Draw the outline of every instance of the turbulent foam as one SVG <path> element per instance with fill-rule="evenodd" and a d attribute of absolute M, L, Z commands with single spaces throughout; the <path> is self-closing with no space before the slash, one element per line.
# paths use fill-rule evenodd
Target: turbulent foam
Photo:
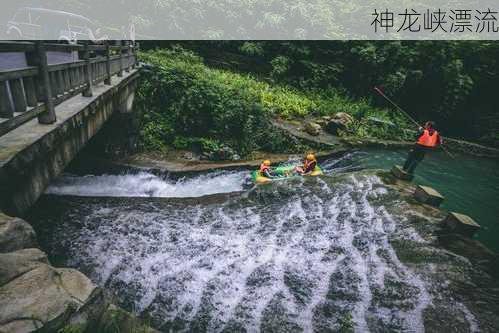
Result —
<path fill-rule="evenodd" d="M 49 194 L 64 195 L 86 196 L 95 197 L 100 196 L 117 197 L 199 197 L 212 194 L 235 192 L 243 190 L 243 185 L 247 172 L 224 172 L 201 175 L 193 178 L 176 180 L 162 178 L 147 172 L 143 172 L 138 174 L 110 175 L 95 176 L 91 175 L 83 177 L 64 175 L 55 180 L 45 192 Z"/>
<path fill-rule="evenodd" d="M 415 332 L 424 332 L 423 312 L 433 301 L 426 284 L 420 276 L 401 262 L 390 242 L 390 238 L 398 234 L 417 242 L 424 242 L 411 227 L 401 227 L 382 204 L 373 204 L 388 194 L 376 176 L 354 175 L 335 183 L 330 177 L 293 181 L 257 188 L 245 196 L 236 196 L 222 204 L 190 204 L 168 203 L 160 207 L 130 202 L 117 209 L 90 204 L 68 215 L 63 225 L 55 232 L 54 240 L 67 239 L 59 245 L 69 252 L 70 264 L 82 269 L 102 285 L 106 285 L 118 294 L 124 305 L 151 315 L 155 325 L 166 331 L 231 331 L 243 328 L 249 331 L 316 331 L 350 329 L 363 332 L 395 330 Z M 138 179 L 125 181 L 142 187 L 136 193 L 147 187 L 141 177 L 157 181 L 152 176 L 138 175 Z M 476 327 L 472 313 L 464 311 L 472 328 Z M 241 177 L 238 172 L 220 177 Z M 184 183 L 201 182 L 198 177 Z M 110 182 L 117 185 L 122 178 L 117 178 Z M 60 191 L 65 186 L 55 185 Z"/>

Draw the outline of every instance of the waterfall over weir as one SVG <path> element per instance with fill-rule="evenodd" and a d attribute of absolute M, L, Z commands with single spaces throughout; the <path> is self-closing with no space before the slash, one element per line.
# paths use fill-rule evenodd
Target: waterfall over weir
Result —
<path fill-rule="evenodd" d="M 458 266 L 470 265 L 465 259 L 432 247 L 415 229 L 414 220 L 418 214 L 392 190 L 388 189 L 374 173 L 360 172 L 315 178 L 292 179 L 231 194 L 203 195 L 224 192 L 240 191 L 244 173 L 231 172 L 160 185 L 162 181 L 143 174 L 98 178 L 63 179 L 52 186 L 47 193 L 87 195 L 91 197 L 46 196 L 45 200 L 53 200 L 56 208 L 49 218 L 60 221 L 42 236 L 50 247 L 49 252 L 64 264 L 80 269 L 100 285 L 113 291 L 123 306 L 150 318 L 153 325 L 163 331 L 238 332 L 306 332 L 341 331 L 374 332 L 391 331 L 422 332 L 428 329 L 438 312 L 450 319 L 464 318 L 459 327 L 464 331 L 477 331 L 479 327 L 473 313 L 450 293 L 441 292 L 447 282 L 434 264 L 422 265 L 408 264 L 399 259 L 398 248 L 410 253 L 411 249 L 426 249 L 435 262 L 446 260 Z M 156 181 L 156 197 L 173 197 L 175 192 L 179 198 L 111 198 L 98 196 L 111 196 L 110 184 L 123 184 L 124 179 L 128 183 L 135 181 L 135 185 L 124 190 L 126 195 L 139 196 Z"/>

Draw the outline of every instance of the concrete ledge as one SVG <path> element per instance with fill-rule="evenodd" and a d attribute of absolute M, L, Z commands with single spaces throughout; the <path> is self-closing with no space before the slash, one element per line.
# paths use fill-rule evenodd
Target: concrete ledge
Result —
<path fill-rule="evenodd" d="M 470 237 L 471 237 L 481 228 L 479 224 L 475 222 L 472 218 L 466 215 L 454 212 L 450 212 L 443 222 L 444 222 L 445 226 L 449 231 Z"/>
<path fill-rule="evenodd" d="M 402 167 L 398 165 L 394 165 L 391 171 L 391 172 L 396 178 L 407 181 L 411 181 L 412 180 L 414 176 L 410 174 L 405 172 L 402 168 Z"/>
<path fill-rule="evenodd" d="M 442 202 L 443 202 L 444 198 L 439 192 L 434 189 L 430 187 L 418 185 L 414 193 L 414 198 L 418 201 L 422 203 L 430 205 L 435 207 L 439 207 Z"/>

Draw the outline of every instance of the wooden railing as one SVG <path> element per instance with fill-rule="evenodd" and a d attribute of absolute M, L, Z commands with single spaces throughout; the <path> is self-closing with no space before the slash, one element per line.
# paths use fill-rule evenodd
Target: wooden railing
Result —
<path fill-rule="evenodd" d="M 102 82 L 107 85 L 111 85 L 111 77 L 115 75 L 122 77 L 124 70 L 128 72 L 136 67 L 137 61 L 136 55 L 138 48 L 138 44 L 127 41 L 111 41 L 104 44 L 93 45 L 88 43 L 76 44 L 63 44 L 47 43 L 42 41 L 30 42 L 0 41 L 0 66 L 3 57 L 9 53 L 14 52 L 25 55 L 27 66 L 20 68 L 0 70 L 0 136 L 5 134 L 37 116 L 40 124 L 50 124 L 56 121 L 55 106 L 80 93 L 87 98 L 93 96 L 92 87 Z M 78 60 L 50 65 L 47 61 L 47 55 L 48 51 L 57 52 L 69 52 L 78 53 Z"/>

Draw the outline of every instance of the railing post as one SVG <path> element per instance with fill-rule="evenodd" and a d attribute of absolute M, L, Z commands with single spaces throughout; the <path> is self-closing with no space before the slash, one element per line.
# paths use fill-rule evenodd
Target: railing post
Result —
<path fill-rule="evenodd" d="M 135 60 L 137 66 L 138 53 L 140 50 L 140 43 L 138 42 L 136 42 L 135 53 Z"/>
<path fill-rule="evenodd" d="M 87 97 L 91 97 L 93 96 L 92 85 L 92 79 L 90 57 L 89 47 L 89 43 L 85 41 L 84 48 L 83 58 L 85 61 L 84 73 L 84 77 L 86 88 L 82 91 L 82 96 Z"/>
<path fill-rule="evenodd" d="M 125 71 L 128 72 L 130 72 L 131 66 L 131 55 L 130 51 L 131 49 L 131 45 L 130 41 L 126 41 L 126 61 Z"/>
<path fill-rule="evenodd" d="M 106 41 L 106 77 L 104 81 L 104 84 L 109 85 L 111 85 L 111 71 L 110 52 L 110 45 L 109 41 Z"/>
<path fill-rule="evenodd" d="M 138 61 L 137 63 L 138 58 L 138 54 L 140 45 L 138 41 L 137 43 L 135 40 L 133 47 L 133 68 L 137 68 L 138 66 Z"/>
<path fill-rule="evenodd" d="M 24 85 L 24 89 L 26 94 L 26 98 L 28 106 L 33 107 L 37 106 L 38 105 L 36 93 L 36 89 L 34 79 L 31 75 L 30 77 L 25 77 L 23 81 Z"/>
<path fill-rule="evenodd" d="M 36 41 L 37 62 L 39 70 L 39 74 L 40 80 L 37 80 L 42 87 L 43 96 L 43 101 L 45 104 L 46 112 L 41 113 L 38 117 L 39 123 L 44 124 L 50 124 L 56 122 L 56 117 L 55 110 L 52 98 L 52 94 L 49 76 L 47 58 L 44 45 L 42 41 Z"/>
<path fill-rule="evenodd" d="M 23 89 L 22 80 L 22 79 L 18 78 L 20 79 L 11 80 L 10 83 L 10 87 L 12 98 L 13 99 L 15 112 L 17 112 L 21 113 L 26 111 L 27 105 Z"/>
<path fill-rule="evenodd" d="M 123 45 L 124 45 L 123 41 L 119 41 L 119 56 L 120 68 L 117 75 L 118 77 L 122 77 L 123 75 Z"/>
<path fill-rule="evenodd" d="M 134 69 L 135 67 L 135 49 L 135 42 L 133 41 L 131 41 L 130 44 L 129 54 L 132 59 L 131 64 L 131 69 Z"/>
<path fill-rule="evenodd" d="M 8 83 L 7 81 L 0 81 L 0 117 L 3 118 L 12 118 L 14 115 L 14 111 L 13 107 L 10 102 Z"/>

